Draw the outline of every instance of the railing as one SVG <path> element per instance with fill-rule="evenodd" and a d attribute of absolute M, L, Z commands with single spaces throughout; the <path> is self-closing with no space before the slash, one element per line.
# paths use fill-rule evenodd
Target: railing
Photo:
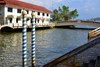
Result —
<path fill-rule="evenodd" d="M 1 26 L 5 26 L 6 25 L 7 26 L 15 29 L 16 28 L 22 28 L 22 24 L 16 23 L 5 24 L 2 22 L 0 22 L 0 28 L 1 30 Z M 37 29 L 39 27 L 54 27 L 55 25 L 55 23 L 49 23 L 45 24 L 36 24 Z M 27 24 L 27 28 L 31 28 L 32 27 L 30 23 L 30 25 Z"/>
<path fill-rule="evenodd" d="M 88 38 L 89 40 L 93 38 L 98 36 L 99 34 L 100 36 L 100 27 L 96 29 L 89 32 L 88 34 Z"/>

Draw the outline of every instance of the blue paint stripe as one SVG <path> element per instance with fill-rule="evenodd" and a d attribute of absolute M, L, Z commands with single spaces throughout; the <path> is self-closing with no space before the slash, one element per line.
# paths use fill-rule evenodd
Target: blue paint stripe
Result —
<path fill-rule="evenodd" d="M 36 60 L 32 60 L 32 62 L 36 62 Z"/>
<path fill-rule="evenodd" d="M 27 46 L 23 46 L 23 50 L 25 48 L 27 48 Z"/>
<path fill-rule="evenodd" d="M 26 16 L 23 16 L 23 18 L 26 18 Z"/>
<path fill-rule="evenodd" d="M 27 61 L 23 61 L 26 62 L 27 63 Z M 26 64 L 26 65 L 27 65 L 28 64 Z"/>
<path fill-rule="evenodd" d="M 37 41 L 32 41 L 32 43 L 35 42 Z M 32 45 L 33 47 L 33 44 Z"/>
<path fill-rule="evenodd" d="M 24 31 L 23 34 L 23 36 L 28 36 L 26 35 L 27 33 L 26 32 L 28 31 Z"/>
<path fill-rule="evenodd" d="M 27 59 L 27 57 L 24 57 L 24 59 Z"/>
<path fill-rule="evenodd" d="M 21 52 L 28 52 L 25 50 L 23 51 Z"/>
<path fill-rule="evenodd" d="M 34 58 L 36 57 L 31 57 Z"/>
<path fill-rule="evenodd" d="M 23 52 L 27 52 L 27 50 L 23 50 Z"/>
<path fill-rule="evenodd" d="M 36 61 L 33 58 L 35 58 L 35 53 L 33 53 L 34 52 L 37 51 L 35 50 L 35 26 L 36 24 L 35 24 L 35 18 L 32 17 L 32 48 L 31 49 L 32 49 L 32 62 Z M 34 44 L 33 43 L 34 43 Z M 34 56 L 34 57 L 33 57 Z"/>
<path fill-rule="evenodd" d="M 32 47 L 33 50 L 35 47 Z"/>
<path fill-rule="evenodd" d="M 26 25 L 27 27 L 26 20 L 26 16 L 23 16 L 23 33 L 22 31 L 23 35 L 22 38 L 23 36 L 23 48 L 22 46 L 23 52 L 22 50 L 23 54 L 23 62 L 26 63 L 26 64 L 22 65 L 25 66 L 27 66 L 27 50 L 26 48 L 28 47 L 26 46 L 27 44 L 28 43 L 24 41 L 28 41 L 27 40 L 26 36 L 27 38 L 26 32 L 27 34 L 27 29 Z"/>
<path fill-rule="evenodd" d="M 26 24 L 23 25 L 24 28 L 22 29 L 26 29 Z"/>
<path fill-rule="evenodd" d="M 36 38 L 34 37 L 31 38 L 34 39 Z M 36 40 L 34 40 L 34 41 L 35 41 Z"/>
<path fill-rule="evenodd" d="M 32 60 L 32 62 L 35 62 L 37 60 Z"/>
<path fill-rule="evenodd" d="M 32 22 L 32 26 L 35 26 L 35 22 Z"/>
<path fill-rule="evenodd" d="M 33 37 L 35 34 L 32 34 Z"/>
<path fill-rule="evenodd" d="M 24 39 L 22 40 L 27 40 L 26 37 L 28 36 L 23 36 Z"/>
<path fill-rule="evenodd" d="M 23 52 L 27 52 L 27 50 L 23 50 Z"/>
<path fill-rule="evenodd" d="M 27 42 L 23 42 L 23 46 L 27 44 Z"/>
<path fill-rule="evenodd" d="M 34 44 L 32 44 L 33 47 L 35 44 L 33 41 Z"/>
<path fill-rule="evenodd" d="M 23 29 L 23 33 L 27 33 L 27 29 Z"/>
<path fill-rule="evenodd" d="M 31 31 L 34 32 L 36 31 Z"/>
<path fill-rule="evenodd" d="M 36 53 L 32 54 L 32 55 L 36 55 L 34 54 Z"/>
<path fill-rule="evenodd" d="M 32 28 L 35 28 L 35 25 L 32 25 Z"/>
<path fill-rule="evenodd" d="M 36 52 L 36 50 L 32 50 L 32 52 Z"/>
<path fill-rule="evenodd" d="M 23 35 L 27 35 L 25 33 L 27 32 L 24 28 Z"/>
<path fill-rule="evenodd" d="M 23 32 L 26 32 L 27 30 L 27 28 L 25 28 L 24 27 Z"/>
<path fill-rule="evenodd" d="M 25 45 L 23 45 L 23 48 L 27 48 L 27 46 Z"/>
<path fill-rule="evenodd" d="M 34 21 L 32 25 L 33 26 L 35 26 Z"/>
<path fill-rule="evenodd" d="M 26 22 L 26 20 L 23 20 L 23 22 Z"/>
<path fill-rule="evenodd" d="M 26 53 L 22 55 L 28 55 Z"/>
<path fill-rule="evenodd" d="M 23 37 L 26 37 L 28 35 L 23 35 Z"/>
<path fill-rule="evenodd" d="M 23 41 L 26 41 L 28 39 L 23 39 Z"/>
<path fill-rule="evenodd" d="M 35 37 L 32 37 L 32 39 L 35 39 Z"/>
<path fill-rule="evenodd" d="M 27 42 L 23 42 L 23 45 L 27 44 Z"/>
<path fill-rule="evenodd" d="M 32 20 L 32 22 L 35 22 L 35 20 Z"/>
<path fill-rule="evenodd" d="M 34 18 L 32 17 L 32 19 L 36 19 Z"/>

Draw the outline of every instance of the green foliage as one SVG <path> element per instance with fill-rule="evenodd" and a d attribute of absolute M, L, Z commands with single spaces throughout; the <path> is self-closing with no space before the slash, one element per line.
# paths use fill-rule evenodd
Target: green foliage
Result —
<path fill-rule="evenodd" d="M 68 7 L 64 5 L 63 4 L 62 8 L 58 7 L 58 9 L 54 9 L 53 14 L 52 16 L 54 20 L 59 20 L 64 19 L 66 21 L 67 20 L 74 19 L 79 16 L 77 9 L 76 9 L 72 11 L 69 10 L 69 7 Z"/>

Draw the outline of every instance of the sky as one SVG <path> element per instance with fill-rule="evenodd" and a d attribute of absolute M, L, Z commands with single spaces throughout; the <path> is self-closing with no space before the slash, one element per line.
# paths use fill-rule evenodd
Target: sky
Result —
<path fill-rule="evenodd" d="M 51 11 L 55 10 L 53 9 L 58 9 L 58 7 L 61 7 L 63 5 L 68 6 L 70 11 L 75 10 L 73 9 L 77 9 L 79 15 L 80 16 L 75 19 L 79 19 L 86 20 L 88 19 L 100 17 L 100 0 L 20 0 L 22 1 L 33 4 L 37 5 L 42 6 L 50 10 Z"/>

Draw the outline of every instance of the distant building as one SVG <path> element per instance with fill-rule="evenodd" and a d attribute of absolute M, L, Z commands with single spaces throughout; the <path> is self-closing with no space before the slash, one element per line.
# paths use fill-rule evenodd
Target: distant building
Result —
<path fill-rule="evenodd" d="M 30 26 L 31 22 L 31 13 L 34 12 L 35 12 L 36 16 L 36 20 L 34 21 L 36 21 L 36 25 L 45 25 L 49 23 L 50 21 L 50 13 L 52 13 L 52 12 L 45 8 L 44 7 L 32 4 L 31 4 L 24 2 L 16 0 L 0 0 L 0 25 L 3 24 L 1 25 L 7 24 L 11 26 L 22 26 L 22 11 L 25 10 L 27 11 L 27 25 Z"/>

